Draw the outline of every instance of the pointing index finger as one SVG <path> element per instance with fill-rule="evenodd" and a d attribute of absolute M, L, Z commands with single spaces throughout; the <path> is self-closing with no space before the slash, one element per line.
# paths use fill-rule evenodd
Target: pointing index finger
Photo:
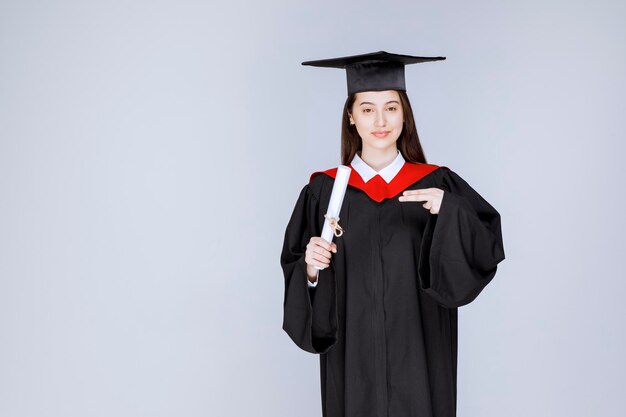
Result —
<path fill-rule="evenodd" d="M 438 189 L 434 188 L 426 188 L 424 189 L 406 190 L 402 193 L 405 195 L 419 195 L 417 194 L 428 195 L 433 194 L 434 191 Z"/>
<path fill-rule="evenodd" d="M 405 190 L 403 193 L 403 195 L 410 195 L 419 194 L 420 190 L 418 189 L 416 190 Z"/>

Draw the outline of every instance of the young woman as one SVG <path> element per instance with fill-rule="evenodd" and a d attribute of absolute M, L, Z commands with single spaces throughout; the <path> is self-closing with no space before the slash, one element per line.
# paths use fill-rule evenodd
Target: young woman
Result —
<path fill-rule="evenodd" d="M 447 167 L 427 163 L 420 144 L 404 83 L 404 65 L 441 59 L 392 54 L 382 52 L 310 62 L 303 64 L 346 68 L 348 76 L 348 95 L 342 117 L 342 164 L 351 166 L 352 170 L 339 217 L 344 234 L 329 243 L 320 237 L 337 168 L 313 173 L 301 192 L 287 227 L 280 261 L 285 280 L 283 329 L 301 349 L 320 355 L 322 414 L 326 417 L 447 417 L 456 415 L 457 308 L 474 300 L 494 276 L 504 254 L 499 213 L 457 174 Z"/>

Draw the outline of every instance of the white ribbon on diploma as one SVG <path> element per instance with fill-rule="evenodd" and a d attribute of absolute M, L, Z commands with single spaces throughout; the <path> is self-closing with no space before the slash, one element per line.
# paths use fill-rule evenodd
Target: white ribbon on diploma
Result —
<path fill-rule="evenodd" d="M 328 219 L 334 219 L 339 220 L 339 215 L 345 194 L 351 172 L 351 168 L 344 165 L 340 165 L 337 170 L 335 179 L 322 231 L 321 237 L 329 243 L 331 243 L 334 235 L 334 229 L 331 225 L 331 221 Z M 318 271 L 325 268 L 314 266 Z"/>

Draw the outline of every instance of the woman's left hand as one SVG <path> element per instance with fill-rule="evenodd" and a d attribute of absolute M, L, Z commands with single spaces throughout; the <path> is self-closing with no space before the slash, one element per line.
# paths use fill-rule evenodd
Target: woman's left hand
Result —
<path fill-rule="evenodd" d="M 404 202 L 411 201 L 424 202 L 423 207 L 431 212 L 431 214 L 438 214 L 439 212 L 444 194 L 444 190 L 437 188 L 425 188 L 427 189 L 405 190 L 402 196 L 399 197 L 399 201 Z"/>

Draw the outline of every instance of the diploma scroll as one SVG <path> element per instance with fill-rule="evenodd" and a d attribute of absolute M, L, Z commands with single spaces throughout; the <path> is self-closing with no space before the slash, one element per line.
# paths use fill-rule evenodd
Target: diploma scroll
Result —
<path fill-rule="evenodd" d="M 324 224 L 322 231 L 321 237 L 329 243 L 331 243 L 334 235 L 334 230 L 329 219 L 338 219 L 351 171 L 351 168 L 341 164 L 338 168 L 333 186 Z M 325 268 L 315 266 L 316 269 L 320 270 Z"/>

